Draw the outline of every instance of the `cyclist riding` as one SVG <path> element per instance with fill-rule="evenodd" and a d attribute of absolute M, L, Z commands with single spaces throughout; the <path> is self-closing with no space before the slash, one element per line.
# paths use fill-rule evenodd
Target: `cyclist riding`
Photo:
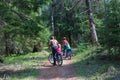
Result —
<path fill-rule="evenodd" d="M 49 47 L 51 48 L 53 56 L 53 61 L 54 59 L 53 65 L 56 65 L 56 60 L 55 56 L 57 52 L 56 51 L 57 47 L 58 49 L 58 41 L 53 37 L 55 36 L 51 36 L 51 38 L 49 42 Z"/>
<path fill-rule="evenodd" d="M 74 55 L 69 43 L 66 38 L 67 37 L 63 37 L 63 41 L 64 53 L 66 53 L 65 56 L 66 59 L 69 55 L 71 60 L 71 56 Z"/>

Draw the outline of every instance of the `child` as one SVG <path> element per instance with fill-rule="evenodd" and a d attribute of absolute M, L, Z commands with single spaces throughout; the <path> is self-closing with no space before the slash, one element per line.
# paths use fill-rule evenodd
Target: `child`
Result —
<path fill-rule="evenodd" d="M 58 48 L 56 50 L 57 54 L 61 54 L 61 46 L 62 45 L 58 44 Z"/>
<path fill-rule="evenodd" d="M 61 46 L 62 45 L 58 44 L 58 48 L 56 50 L 56 59 L 60 59 L 59 55 L 61 55 Z"/>

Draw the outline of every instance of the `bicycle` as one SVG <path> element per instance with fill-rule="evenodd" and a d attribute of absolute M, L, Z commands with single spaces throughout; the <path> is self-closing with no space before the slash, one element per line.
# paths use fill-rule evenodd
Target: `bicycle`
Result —
<path fill-rule="evenodd" d="M 69 51 L 68 55 L 68 59 L 72 60 L 71 59 L 71 53 Z"/>
<path fill-rule="evenodd" d="M 67 59 L 71 60 L 72 54 L 73 53 L 71 49 L 68 49 L 66 52 L 66 57 L 64 58 L 69 58 Z"/>
<path fill-rule="evenodd" d="M 56 60 L 56 64 L 59 66 L 61 66 L 63 63 L 63 59 L 61 54 L 56 54 L 55 56 Z M 48 56 L 48 60 L 52 65 L 54 63 L 53 56 L 53 54 L 51 54 Z"/>
<path fill-rule="evenodd" d="M 65 59 L 71 60 L 72 55 L 71 54 L 69 51 L 67 58 L 66 56 Z"/>

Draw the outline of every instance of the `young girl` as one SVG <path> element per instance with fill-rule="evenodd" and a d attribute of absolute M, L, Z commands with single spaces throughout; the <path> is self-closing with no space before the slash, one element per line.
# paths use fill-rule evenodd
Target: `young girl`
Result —
<path fill-rule="evenodd" d="M 61 46 L 62 45 L 58 44 L 58 48 L 56 50 L 57 54 L 61 54 Z"/>

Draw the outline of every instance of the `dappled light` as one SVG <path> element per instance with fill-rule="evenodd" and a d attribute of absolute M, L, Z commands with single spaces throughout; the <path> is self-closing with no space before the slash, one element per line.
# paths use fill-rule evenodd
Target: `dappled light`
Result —
<path fill-rule="evenodd" d="M 42 68 L 40 70 L 41 75 L 40 76 L 38 79 L 39 80 L 58 80 L 56 79 L 61 80 L 65 80 L 65 79 L 69 80 L 73 79 L 71 80 L 76 80 L 75 70 L 74 72 L 75 66 L 74 68 L 75 65 L 70 61 L 72 60 L 64 60 L 63 65 L 61 66 L 54 66 L 52 65 L 48 62 L 43 65 L 42 64 Z"/>
<path fill-rule="evenodd" d="M 0 0 L 0 80 L 120 80 L 120 0 Z"/>
<path fill-rule="evenodd" d="M 12 79 L 16 78 L 20 80 L 21 79 L 29 78 L 30 77 L 31 78 L 32 76 L 34 80 L 37 76 L 35 75 L 39 73 L 38 69 L 39 70 L 40 69 L 30 68 L 25 68 L 27 69 L 19 70 L 14 70 L 16 71 L 12 70 L 7 70 L 3 71 L 5 70 L 1 71 L 0 72 L 0 78 L 3 79 L 7 79 L 14 78 Z"/>

